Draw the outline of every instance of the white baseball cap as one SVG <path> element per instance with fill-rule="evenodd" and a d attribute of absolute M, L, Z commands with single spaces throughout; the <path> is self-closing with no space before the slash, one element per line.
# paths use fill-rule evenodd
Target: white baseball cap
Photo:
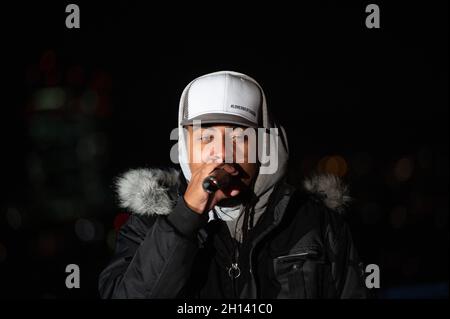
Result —
<path fill-rule="evenodd" d="M 180 125 L 192 125 L 194 120 L 201 120 L 201 123 L 221 123 L 234 124 L 249 127 L 258 127 L 262 102 L 262 94 L 258 85 L 254 82 L 236 72 L 226 71 L 222 71 L 205 75 L 198 78 L 191 82 L 187 89 L 186 95 L 183 108 L 183 117 Z"/>

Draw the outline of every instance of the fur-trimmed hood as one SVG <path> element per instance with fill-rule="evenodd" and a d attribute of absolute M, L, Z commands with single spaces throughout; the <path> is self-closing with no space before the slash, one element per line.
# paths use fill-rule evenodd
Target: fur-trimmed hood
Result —
<path fill-rule="evenodd" d="M 146 169 L 135 169 L 127 171 L 116 180 L 116 189 L 119 201 L 121 207 L 130 210 L 130 212 L 140 215 L 166 215 L 170 213 L 177 200 L 177 191 L 180 171 L 173 169 L 165 170 L 154 168 Z M 325 206 L 335 211 L 340 212 L 347 206 L 351 199 L 348 193 L 348 188 L 339 177 L 328 174 L 316 175 L 310 178 L 304 180 L 302 185 L 304 190 L 316 196 L 322 200 Z"/>

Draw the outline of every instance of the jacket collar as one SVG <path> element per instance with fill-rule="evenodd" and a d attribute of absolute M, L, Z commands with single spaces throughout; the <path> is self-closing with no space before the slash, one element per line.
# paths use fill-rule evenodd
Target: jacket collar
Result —
<path fill-rule="evenodd" d="M 183 194 L 187 186 L 187 183 L 180 171 L 175 169 L 169 169 L 165 170 L 156 168 L 150 168 L 146 169 L 135 169 L 127 171 L 116 179 L 116 190 L 118 197 L 120 206 L 137 215 L 166 215 L 170 213 L 176 202 L 179 194 Z M 326 174 L 327 175 L 316 175 L 304 180 L 302 184 L 302 189 L 304 193 L 323 203 L 326 207 L 339 213 L 344 212 L 345 208 L 351 200 L 347 187 L 340 178 L 335 176 Z M 277 185 L 276 189 L 271 196 L 269 201 L 270 205 L 274 212 L 273 217 L 275 221 L 281 220 L 284 212 L 283 205 L 287 205 L 288 199 L 296 189 L 289 185 L 284 177 Z"/>

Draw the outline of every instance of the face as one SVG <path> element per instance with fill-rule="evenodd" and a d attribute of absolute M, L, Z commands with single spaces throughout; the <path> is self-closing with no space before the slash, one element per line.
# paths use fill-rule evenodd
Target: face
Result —
<path fill-rule="evenodd" d="M 188 140 L 189 162 L 191 173 L 200 168 L 205 163 L 233 163 L 240 173 L 239 178 L 245 185 L 249 186 L 257 175 L 259 165 L 257 160 L 256 137 L 256 130 L 238 126 L 222 125 L 208 125 L 202 124 L 202 126 L 188 126 Z"/>

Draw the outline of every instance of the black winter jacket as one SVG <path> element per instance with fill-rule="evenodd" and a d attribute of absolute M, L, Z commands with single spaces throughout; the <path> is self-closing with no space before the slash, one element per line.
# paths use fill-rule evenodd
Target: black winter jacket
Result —
<path fill-rule="evenodd" d="M 207 217 L 191 211 L 182 198 L 187 184 L 180 173 L 177 184 L 164 188 L 176 203 L 170 207 L 167 215 L 148 215 L 133 214 L 119 231 L 113 259 L 100 276 L 99 289 L 102 298 L 336 298 L 364 298 L 368 295 L 364 283 L 364 271 L 354 246 L 348 226 L 342 215 L 342 208 L 339 203 L 345 195 L 340 190 L 340 180 L 330 176 L 321 177 L 309 182 L 309 187 L 296 189 L 283 181 L 278 183 L 270 199 L 268 208 L 248 235 L 247 239 L 240 245 L 232 238 L 225 222 L 221 220 L 207 221 Z M 177 188 L 176 192 L 170 190 L 171 186 Z"/>

